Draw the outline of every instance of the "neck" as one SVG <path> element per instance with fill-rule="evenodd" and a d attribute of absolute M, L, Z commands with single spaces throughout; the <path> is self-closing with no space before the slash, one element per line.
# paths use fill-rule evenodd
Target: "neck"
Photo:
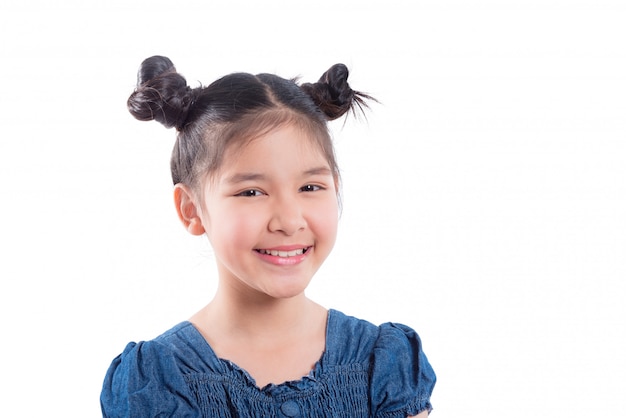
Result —
<path fill-rule="evenodd" d="M 307 298 L 304 293 L 288 298 L 277 299 L 262 295 L 239 293 L 219 288 L 214 298 L 199 314 L 208 322 L 228 330 L 232 333 L 246 336 L 251 338 L 260 337 L 268 337 L 273 338 L 292 334 L 303 329 L 303 324 L 309 323 L 326 309 Z"/>

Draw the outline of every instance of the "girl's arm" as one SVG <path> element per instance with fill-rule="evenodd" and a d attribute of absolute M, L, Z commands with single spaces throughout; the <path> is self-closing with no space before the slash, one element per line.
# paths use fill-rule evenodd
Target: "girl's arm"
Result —
<path fill-rule="evenodd" d="M 428 416 L 428 411 L 424 411 L 413 417 L 407 417 L 410 418 L 427 418 Z"/>

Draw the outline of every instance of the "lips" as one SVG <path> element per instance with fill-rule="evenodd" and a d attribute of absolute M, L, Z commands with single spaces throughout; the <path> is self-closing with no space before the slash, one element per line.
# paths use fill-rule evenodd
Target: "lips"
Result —
<path fill-rule="evenodd" d="M 255 251 L 259 252 L 260 254 L 264 254 L 274 256 L 286 258 L 293 257 L 306 253 L 311 247 L 305 247 L 287 251 L 286 250 L 264 249 L 256 249 Z"/>

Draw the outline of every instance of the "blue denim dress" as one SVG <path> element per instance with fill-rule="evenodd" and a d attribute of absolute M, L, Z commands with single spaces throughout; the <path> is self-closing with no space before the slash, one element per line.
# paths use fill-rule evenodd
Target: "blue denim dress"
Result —
<path fill-rule="evenodd" d="M 106 375 L 101 394 L 101 406 L 104 417 L 264 417 L 351 417 L 405 418 L 432 409 L 430 398 L 436 379 L 434 372 L 422 350 L 420 338 L 415 331 L 405 325 L 389 323 L 378 326 L 331 309 L 328 314 L 325 351 L 308 376 L 277 385 L 271 384 L 259 389 L 249 374 L 232 362 L 218 358 L 204 338 L 190 322 L 183 322 L 151 341 L 128 344 L 123 353 L 114 359 Z"/>

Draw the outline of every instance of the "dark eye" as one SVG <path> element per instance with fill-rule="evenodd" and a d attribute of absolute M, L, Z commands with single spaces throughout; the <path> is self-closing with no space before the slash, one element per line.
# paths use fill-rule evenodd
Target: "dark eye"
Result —
<path fill-rule="evenodd" d="M 252 197 L 261 196 L 262 194 L 263 193 L 258 190 L 252 189 L 248 189 L 250 190 L 245 190 L 241 192 L 236 194 L 236 196 L 247 197 Z"/>
<path fill-rule="evenodd" d="M 305 192 L 310 192 L 317 191 L 322 189 L 322 187 L 316 185 L 312 185 L 308 184 L 310 185 L 306 185 L 300 188 L 300 191 Z"/>

